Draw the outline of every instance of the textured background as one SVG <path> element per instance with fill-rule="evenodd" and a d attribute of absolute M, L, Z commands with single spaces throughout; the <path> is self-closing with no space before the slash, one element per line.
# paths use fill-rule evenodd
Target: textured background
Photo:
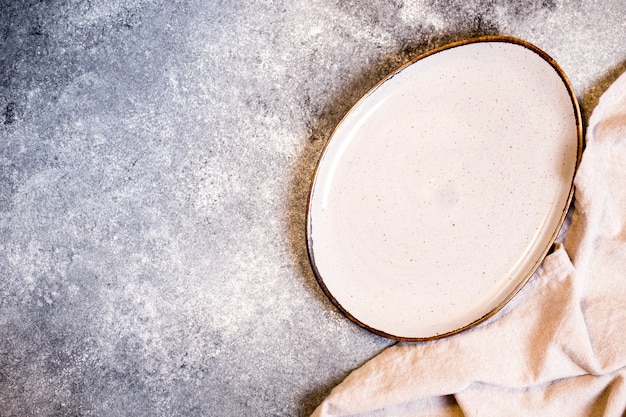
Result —
<path fill-rule="evenodd" d="M 626 32 L 623 25 L 626 3 L 614 1 L 425 1 L 294 0 L 290 1 L 132 0 L 0 0 L 0 416 L 306 416 L 347 373 L 392 343 L 363 331 L 339 314 L 319 291 L 308 265 L 303 231 L 306 199 L 311 172 L 332 129 L 353 103 L 385 74 L 424 51 L 464 37 L 485 34 L 513 35 L 534 43 L 558 61 L 572 81 L 587 118 L 604 88 L 626 68 Z"/>

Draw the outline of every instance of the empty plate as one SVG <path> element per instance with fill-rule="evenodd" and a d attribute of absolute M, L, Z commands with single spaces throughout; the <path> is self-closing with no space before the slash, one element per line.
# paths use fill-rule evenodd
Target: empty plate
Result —
<path fill-rule="evenodd" d="M 393 73 L 368 92 L 338 124 L 320 159 L 311 187 L 307 218 L 307 238 L 309 257 L 319 283 L 330 300 L 350 319 L 377 334 L 400 340 L 428 340 L 455 334 L 492 316 L 522 288 L 542 261 L 558 234 L 573 195 L 573 179 L 582 151 L 582 133 L 580 113 L 575 95 L 564 73 L 552 59 L 536 47 L 524 41 L 506 37 L 483 37 L 449 45 L 424 55 Z"/>

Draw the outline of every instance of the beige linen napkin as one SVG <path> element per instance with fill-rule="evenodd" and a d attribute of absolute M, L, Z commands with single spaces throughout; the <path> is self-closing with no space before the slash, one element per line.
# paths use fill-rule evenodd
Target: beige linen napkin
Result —
<path fill-rule="evenodd" d="M 345 416 L 626 416 L 626 75 L 622 75 L 602 97 L 590 120 L 586 138 L 587 144 L 576 178 L 575 210 L 565 242 L 545 259 L 540 269 L 513 301 L 494 317 L 480 326 L 447 339 L 417 344 L 400 343 L 387 349 L 348 376 L 315 411 L 314 417 Z"/>

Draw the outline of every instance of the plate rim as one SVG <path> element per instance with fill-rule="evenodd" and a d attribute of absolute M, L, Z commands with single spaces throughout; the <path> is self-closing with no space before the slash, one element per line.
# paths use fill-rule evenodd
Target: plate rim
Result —
<path fill-rule="evenodd" d="M 305 221 L 305 232 L 307 253 L 310 265 L 316 280 L 324 294 L 339 311 L 347 318 L 362 328 L 379 336 L 398 341 L 407 342 L 421 342 L 442 339 L 465 331 L 476 326 L 492 317 L 511 301 L 530 280 L 551 250 L 559 234 L 571 205 L 575 190 L 575 178 L 580 164 L 585 143 L 580 105 L 571 82 L 559 64 L 547 53 L 535 45 L 525 40 L 511 36 L 497 35 L 485 35 L 452 42 L 425 52 L 410 60 L 388 74 L 379 81 L 351 106 L 334 128 L 320 152 L 310 183 L 307 198 Z M 443 333 L 425 337 L 411 337 L 395 335 L 372 327 L 360 321 L 341 305 L 327 287 L 315 261 L 311 231 L 311 200 L 322 160 L 338 130 L 357 108 L 375 91 L 385 83 L 406 68 L 432 55 L 458 47 L 472 44 L 491 43 L 509 43 L 524 47 L 537 54 L 552 67 L 560 78 L 567 90 L 573 109 L 576 126 L 577 142 L 577 154 L 569 192 L 558 223 L 541 254 L 534 262 L 530 270 L 505 298 L 486 314 L 459 328 Z"/>

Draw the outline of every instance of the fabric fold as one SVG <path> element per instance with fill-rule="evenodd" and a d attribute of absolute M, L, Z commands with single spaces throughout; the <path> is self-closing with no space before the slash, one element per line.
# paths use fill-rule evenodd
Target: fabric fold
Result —
<path fill-rule="evenodd" d="M 510 304 L 488 321 L 472 329 L 445 339 L 423 343 L 400 343 L 387 349 L 348 376 L 315 411 L 313 417 L 348 416 L 556 416 L 623 416 L 626 410 L 626 107 L 626 75 L 622 75 L 605 93 L 591 116 L 586 138 L 587 143 L 575 181 L 576 188 L 574 211 L 564 244 L 547 257 L 535 275 Z"/>

